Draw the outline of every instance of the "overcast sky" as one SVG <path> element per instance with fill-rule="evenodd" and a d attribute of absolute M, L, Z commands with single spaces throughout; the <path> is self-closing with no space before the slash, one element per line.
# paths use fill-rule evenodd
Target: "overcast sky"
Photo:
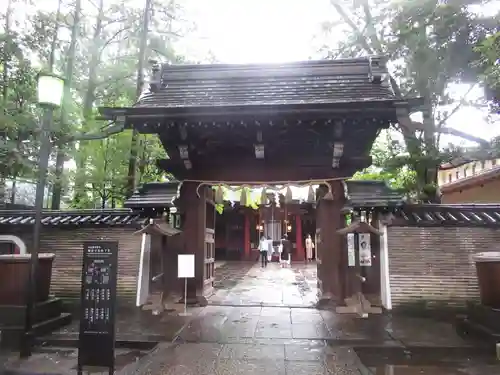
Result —
<path fill-rule="evenodd" d="M 177 47 L 179 52 L 185 54 L 193 60 L 204 60 L 210 50 L 219 61 L 229 63 L 280 62 L 303 60 L 322 57 L 318 52 L 320 45 L 327 40 L 332 47 L 343 34 L 339 33 L 327 36 L 328 40 L 316 38 L 321 34 L 320 25 L 327 20 L 335 20 L 338 16 L 328 0 L 178 0 L 185 5 L 186 12 L 185 17 L 197 25 L 197 31 L 180 41 Z M 489 138 L 500 134 L 500 127 L 489 124 L 484 121 L 485 112 L 472 108 L 463 108 L 450 118 L 448 125 L 466 132 L 472 132 L 477 136 Z M 500 0 L 488 8 L 478 6 L 474 7 L 474 11 L 491 14 L 500 9 Z M 452 95 L 459 99 L 467 90 L 468 86 L 459 85 L 450 88 Z M 44 9 L 58 6 L 56 0 L 37 0 L 36 5 Z M 449 142 L 458 143 L 462 140 L 443 135 L 443 145 Z M 469 98 L 479 97 L 483 94 L 479 88 L 469 94 Z M 133 0 L 139 9 L 146 0 Z M 15 7 L 19 17 L 24 10 L 20 7 Z"/>

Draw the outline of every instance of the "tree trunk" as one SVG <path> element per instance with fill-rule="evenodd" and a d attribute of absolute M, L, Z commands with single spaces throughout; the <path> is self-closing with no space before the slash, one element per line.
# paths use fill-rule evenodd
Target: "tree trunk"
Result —
<path fill-rule="evenodd" d="M 93 112 L 93 106 L 95 99 L 95 92 L 97 85 L 97 71 L 100 59 L 101 38 L 101 34 L 103 30 L 104 8 L 104 0 L 100 0 L 98 12 L 92 43 L 92 49 L 89 66 L 87 89 L 84 98 L 83 108 L 84 126 L 88 124 L 92 118 Z M 77 169 L 75 179 L 75 191 L 74 202 L 78 205 L 86 192 L 85 189 L 86 178 L 85 174 L 86 160 L 85 151 L 83 148 L 83 141 L 80 141 L 80 145 L 77 160 Z"/>
<path fill-rule="evenodd" d="M 63 129 L 68 125 L 68 105 L 71 101 L 71 90 L 76 54 L 76 47 L 79 34 L 79 29 L 81 14 L 81 0 L 76 0 L 73 21 L 70 45 L 69 46 L 68 57 L 66 65 L 65 82 L 63 100 L 61 111 L 61 117 L 60 122 Z M 55 170 L 55 180 L 53 190 L 51 206 L 52 209 L 56 210 L 60 209 L 62 194 L 62 179 L 64 171 L 65 152 L 64 151 L 64 143 L 59 143 L 57 146 L 57 152 Z"/>
<path fill-rule="evenodd" d="M 12 181 L 11 198 L 10 202 L 11 204 L 15 204 L 16 188 L 17 183 L 17 179 L 16 176 L 13 176 Z"/>
<path fill-rule="evenodd" d="M 419 144 L 412 121 L 408 112 L 401 114 L 399 120 L 399 126 L 402 132 L 408 152 L 414 158 L 425 162 L 423 166 L 421 164 L 415 169 L 420 190 L 429 185 L 435 185 L 437 178 L 437 171 L 438 165 L 433 165 L 432 162 L 438 159 L 438 148 L 435 141 L 435 134 L 441 130 L 434 122 L 432 103 L 427 102 L 423 125 L 424 133 L 424 144 Z M 371 10 L 368 1 L 364 0 L 360 3 L 364 16 L 365 26 L 363 30 L 352 20 L 341 4 L 335 0 L 330 0 L 331 4 L 344 21 L 352 30 L 360 47 L 364 49 L 368 54 L 375 54 L 382 55 L 385 53 L 383 45 L 377 35 Z M 394 77 L 389 76 L 390 82 L 396 97 L 404 100 L 402 92 L 397 82 Z M 430 97 L 428 88 L 427 86 L 425 96 L 428 102 Z M 428 85 L 428 77 L 426 76 L 425 81 Z"/>
<path fill-rule="evenodd" d="M 342 7 L 333 0 L 332 0 L 332 4 L 343 19 L 351 28 L 357 37 L 357 41 L 368 54 L 374 54 L 383 55 L 384 52 L 382 44 L 376 34 L 375 24 L 373 26 L 373 19 L 369 5 L 366 0 L 363 4 L 363 12 L 365 17 L 367 37 L 363 33 L 349 17 Z M 408 152 L 412 156 L 421 156 L 422 151 L 416 141 L 417 139 L 413 130 L 403 124 L 411 125 L 412 123 L 409 111 L 401 115 L 400 126 Z M 391 86 L 397 98 L 403 99 L 403 94 L 395 78 L 390 75 L 389 78 Z M 418 181 L 421 181 L 422 173 L 420 173 L 416 170 Z M 422 175 L 426 176 L 425 171 Z M 424 180 L 428 179 L 424 176 Z"/>
<path fill-rule="evenodd" d="M 51 47 L 48 65 L 49 63 L 49 71 L 53 73 L 53 69 L 55 61 L 55 51 L 57 47 L 58 36 L 59 26 L 59 20 L 61 12 L 61 0 L 59 0 L 55 18 L 54 29 L 54 33 L 53 38 L 51 43 Z"/>
<path fill-rule="evenodd" d="M 143 13 L 142 24 L 142 29 L 139 48 L 138 65 L 137 70 L 138 70 L 136 90 L 136 95 L 138 99 L 143 89 L 144 79 L 144 67 L 146 58 L 148 33 L 150 16 L 152 1 L 150 0 L 146 0 Z M 136 185 L 136 175 L 138 151 L 138 134 L 134 127 L 132 136 L 128 170 L 126 192 L 126 197 L 130 197 L 134 192 Z"/>
<path fill-rule="evenodd" d="M 8 0 L 7 4 L 5 23 L 4 27 L 5 39 L 3 49 L 3 53 L 2 60 L 3 58 L 2 77 L 2 107 L 5 115 L 7 115 L 8 94 L 9 74 L 9 65 L 11 40 L 10 39 L 10 20 L 12 9 L 12 0 Z M 0 209 L 5 208 L 5 194 L 7 173 L 8 167 L 0 169 Z M 5 138 L 5 134 L 2 132 L 0 136 L 2 138 L 1 142 L 3 143 L 3 138 Z"/>

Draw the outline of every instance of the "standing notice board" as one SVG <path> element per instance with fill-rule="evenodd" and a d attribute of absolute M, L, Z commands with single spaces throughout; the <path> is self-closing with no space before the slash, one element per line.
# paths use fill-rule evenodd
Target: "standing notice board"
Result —
<path fill-rule="evenodd" d="M 195 276 L 195 255 L 193 254 L 179 254 L 178 257 L 178 278 L 194 278 Z"/>
<path fill-rule="evenodd" d="M 184 312 L 179 314 L 181 316 L 186 316 L 191 315 L 187 311 L 187 279 L 195 277 L 195 254 L 178 254 L 178 278 L 184 278 Z"/>
<path fill-rule="evenodd" d="M 115 320 L 115 312 L 117 277 L 117 262 L 118 242 L 104 241 L 84 242 L 80 318 L 79 344 L 78 359 L 78 374 L 82 374 L 83 367 L 108 367 L 110 375 L 114 373 Z"/>

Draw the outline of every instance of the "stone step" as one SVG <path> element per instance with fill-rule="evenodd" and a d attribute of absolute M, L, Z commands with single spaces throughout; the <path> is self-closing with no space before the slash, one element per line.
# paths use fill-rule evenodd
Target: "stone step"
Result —
<path fill-rule="evenodd" d="M 4 305 L 0 305 L 0 329 L 13 326 L 23 326 L 25 321 L 26 313 L 26 306 Z M 53 298 L 35 305 L 35 324 L 39 322 L 46 321 L 59 316 L 63 311 L 63 301 L 58 298 Z"/>
<path fill-rule="evenodd" d="M 71 323 L 72 315 L 68 313 L 63 313 L 58 316 L 41 322 L 36 323 L 33 327 L 33 335 L 36 337 L 44 336 L 62 327 Z M 0 346 L 4 348 L 14 349 L 18 349 L 23 335 L 24 335 L 24 325 L 5 327 L 1 330 Z"/>

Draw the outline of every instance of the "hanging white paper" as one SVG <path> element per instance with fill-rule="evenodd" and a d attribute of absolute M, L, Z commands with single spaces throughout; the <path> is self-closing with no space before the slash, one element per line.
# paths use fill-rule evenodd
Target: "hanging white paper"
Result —
<path fill-rule="evenodd" d="M 149 296 L 150 269 L 151 247 L 151 235 L 145 233 L 142 235 L 141 250 L 138 279 L 137 281 L 138 283 L 136 297 L 136 306 L 138 307 L 142 306 L 146 303 Z"/>
<path fill-rule="evenodd" d="M 359 258 L 360 266 L 372 266 L 371 259 L 370 233 L 361 233 L 363 234 L 359 234 Z"/>
<path fill-rule="evenodd" d="M 193 254 L 179 254 L 178 257 L 178 278 L 194 278 L 195 276 L 195 255 Z"/>
<path fill-rule="evenodd" d="M 350 267 L 354 267 L 355 265 L 355 248 L 354 235 L 353 233 L 349 233 L 348 235 L 347 233 L 347 240 L 348 260 L 348 266 Z"/>

